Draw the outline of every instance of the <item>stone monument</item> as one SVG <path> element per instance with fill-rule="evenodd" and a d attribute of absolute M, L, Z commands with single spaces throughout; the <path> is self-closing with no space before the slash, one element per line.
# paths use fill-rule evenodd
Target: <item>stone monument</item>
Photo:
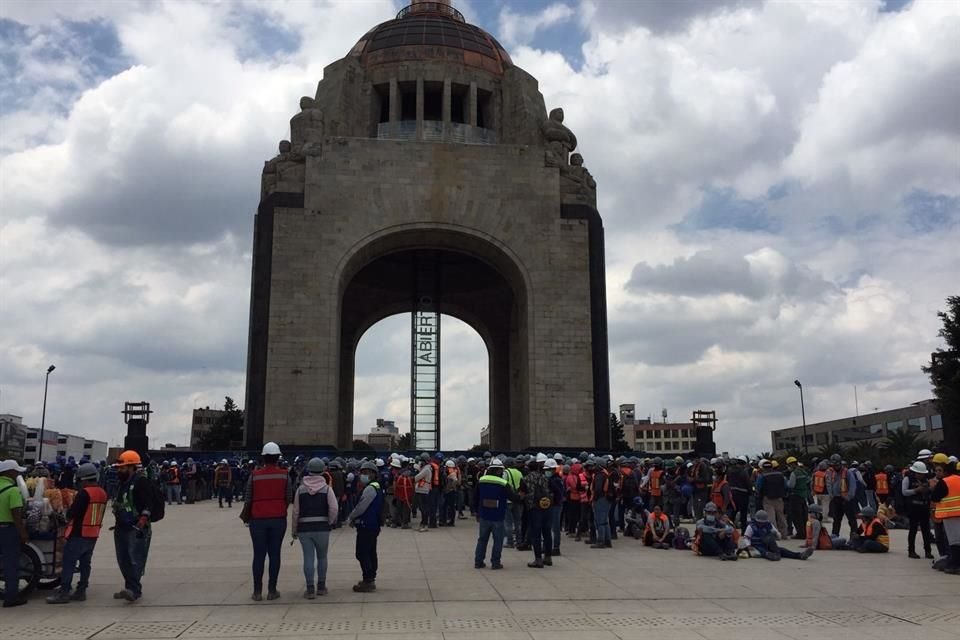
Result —
<path fill-rule="evenodd" d="M 493 36 L 470 24 L 447 2 L 416 2 L 363 36 L 346 57 L 328 65 L 313 97 L 304 97 L 276 156 L 264 164 L 260 205 L 255 220 L 246 401 L 248 447 L 270 440 L 290 445 L 350 447 L 353 431 L 355 350 L 363 333 L 379 320 L 396 313 L 416 311 L 428 288 L 430 309 L 459 318 L 477 330 L 490 353 L 489 423 L 492 449 L 608 446 L 609 394 L 603 226 L 596 208 L 596 185 L 558 108 L 548 114 L 536 80 L 517 66 Z"/>

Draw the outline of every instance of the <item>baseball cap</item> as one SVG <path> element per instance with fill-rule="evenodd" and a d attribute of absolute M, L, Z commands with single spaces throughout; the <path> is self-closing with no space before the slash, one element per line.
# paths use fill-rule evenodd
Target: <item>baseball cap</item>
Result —
<path fill-rule="evenodd" d="M 26 468 L 18 465 L 16 461 L 11 459 L 8 459 L 0 462 L 0 473 L 12 470 L 22 473 L 26 471 Z"/>

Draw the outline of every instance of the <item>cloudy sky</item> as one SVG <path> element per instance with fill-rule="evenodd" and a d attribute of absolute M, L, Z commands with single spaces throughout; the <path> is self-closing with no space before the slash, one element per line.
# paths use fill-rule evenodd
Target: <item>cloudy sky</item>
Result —
<path fill-rule="evenodd" d="M 765 1 L 761 0 L 455 0 L 468 19 L 498 37 L 519 65 L 538 78 L 548 107 L 562 106 L 597 183 L 606 229 L 613 404 L 636 402 L 638 416 L 658 415 L 664 406 L 677 421 L 699 408 L 717 410 L 721 449 L 754 452 L 769 448 L 769 429 L 800 423 L 795 377 L 804 381 L 809 422 L 853 414 L 856 384 L 862 411 L 895 407 L 931 396 L 920 367 L 937 343 L 936 311 L 960 289 L 960 4 L 946 0 Z M 252 227 L 262 162 L 273 154 L 301 95 L 312 95 L 325 65 L 343 56 L 368 28 L 393 16 L 402 3 L 387 0 L 202 2 L 5 0 L 0 7 L 0 408 L 39 426 L 45 367 L 54 362 L 46 424 L 54 429 L 120 442 L 124 400 L 149 400 L 153 405 L 152 442 L 186 442 L 192 408 L 243 398 Z M 408 320 L 397 316 L 370 329 L 358 352 L 357 432 L 381 416 L 408 425 Z M 479 336 L 453 320 L 445 322 L 444 442 L 447 447 L 472 445 L 486 421 L 486 357 Z"/>

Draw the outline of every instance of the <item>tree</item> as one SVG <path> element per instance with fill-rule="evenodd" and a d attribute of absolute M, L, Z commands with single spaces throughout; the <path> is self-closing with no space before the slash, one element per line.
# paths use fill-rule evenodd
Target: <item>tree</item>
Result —
<path fill-rule="evenodd" d="M 829 460 L 832 455 L 837 454 L 842 458 L 845 454 L 845 451 L 843 447 L 836 443 L 830 443 L 820 447 L 818 450 L 817 455 L 821 460 Z"/>
<path fill-rule="evenodd" d="M 880 448 L 883 453 L 884 461 L 899 468 L 905 467 L 913 460 L 920 449 L 929 447 L 929 443 L 925 440 L 918 437 L 916 433 L 905 430 L 898 430 L 888 434 L 887 438 L 880 444 Z"/>
<path fill-rule="evenodd" d="M 399 436 L 398 440 L 397 438 L 395 449 L 403 451 L 411 449 L 412 435 L 408 432 Z"/>
<path fill-rule="evenodd" d="M 351 447 L 352 451 L 357 452 L 371 453 L 375 453 L 374 448 L 366 442 L 362 440 L 353 440 Z"/>
<path fill-rule="evenodd" d="M 221 451 L 230 449 L 236 443 L 243 441 L 244 416 L 243 411 L 238 408 L 231 397 L 226 396 L 222 413 L 211 426 L 209 430 L 202 434 L 199 439 L 199 449 L 208 451 L 213 450 Z"/>
<path fill-rule="evenodd" d="M 629 451 L 631 450 L 625 439 L 623 424 L 615 413 L 610 413 L 610 435 L 611 449 L 614 451 Z"/>
<path fill-rule="evenodd" d="M 876 464 L 880 462 L 882 452 L 880 447 L 874 442 L 863 441 L 856 444 L 846 451 L 846 456 L 848 460 L 853 461 L 864 462 L 869 460 Z"/>
<path fill-rule="evenodd" d="M 946 448 L 951 451 L 960 450 L 960 296 L 951 296 L 946 299 L 947 311 L 937 312 L 943 324 L 937 335 L 946 342 L 946 348 L 938 348 L 931 355 L 930 365 L 922 367 L 923 372 L 929 375 L 943 424 L 943 432 Z"/>

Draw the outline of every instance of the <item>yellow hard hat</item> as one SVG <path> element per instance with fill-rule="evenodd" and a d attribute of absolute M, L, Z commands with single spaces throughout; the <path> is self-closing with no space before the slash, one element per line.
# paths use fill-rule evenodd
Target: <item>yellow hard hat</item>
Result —
<path fill-rule="evenodd" d="M 774 468 L 778 468 L 779 466 L 779 465 L 778 461 L 774 460 L 772 462 L 772 467 Z"/>
<path fill-rule="evenodd" d="M 793 464 L 798 462 L 797 458 L 792 456 L 791 456 L 786 459 L 786 463 L 789 464 Z"/>
<path fill-rule="evenodd" d="M 933 456 L 932 461 L 933 464 L 949 464 L 949 459 L 947 455 L 943 453 L 938 453 Z"/>

